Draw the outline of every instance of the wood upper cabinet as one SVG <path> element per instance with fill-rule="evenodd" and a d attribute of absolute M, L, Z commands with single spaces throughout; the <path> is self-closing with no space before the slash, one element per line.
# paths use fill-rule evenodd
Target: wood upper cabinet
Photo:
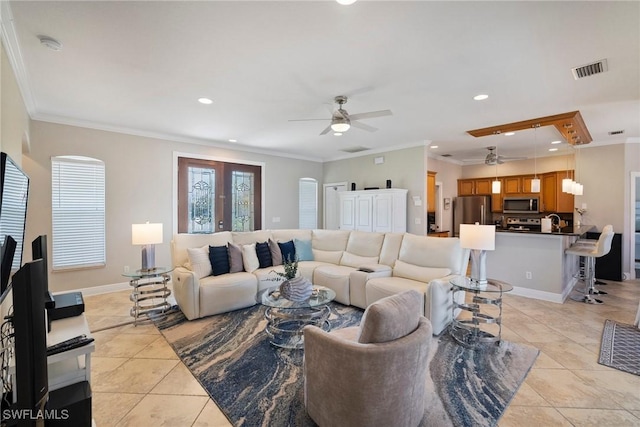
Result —
<path fill-rule="evenodd" d="M 522 192 L 523 181 L 522 177 L 518 176 L 508 176 L 503 178 L 503 183 L 504 187 L 503 192 L 506 195 L 514 195 L 521 194 Z"/>
<path fill-rule="evenodd" d="M 427 176 L 427 212 L 436 212 L 436 172 L 428 171 Z"/>
<path fill-rule="evenodd" d="M 555 172 L 556 176 L 557 211 L 563 213 L 573 213 L 575 204 L 574 195 L 572 194 L 562 192 L 562 180 L 567 178 L 567 170 L 562 172 Z M 568 176 L 569 178 L 573 179 L 574 176 L 573 171 L 569 171 Z"/>
<path fill-rule="evenodd" d="M 540 210 L 543 212 L 557 212 L 557 186 L 556 175 L 554 171 L 554 173 L 541 174 L 541 203 Z"/>
<path fill-rule="evenodd" d="M 462 179 L 458 180 L 458 195 L 491 195 L 491 188 L 492 178 L 478 178 L 476 179 Z"/>

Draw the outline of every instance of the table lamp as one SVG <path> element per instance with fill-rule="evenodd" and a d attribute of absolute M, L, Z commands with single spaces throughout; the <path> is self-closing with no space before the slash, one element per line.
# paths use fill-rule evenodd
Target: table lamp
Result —
<path fill-rule="evenodd" d="M 144 224 L 132 224 L 132 245 L 142 245 L 142 256 L 141 271 L 151 271 L 155 270 L 155 244 L 163 243 L 163 227 L 162 223 L 150 223 L 148 222 Z"/>
<path fill-rule="evenodd" d="M 470 273 L 471 284 L 480 287 L 486 287 L 487 283 L 486 266 L 486 250 L 495 250 L 495 225 L 482 225 L 476 224 L 461 224 L 459 234 L 461 247 L 471 249 L 471 275 Z"/>

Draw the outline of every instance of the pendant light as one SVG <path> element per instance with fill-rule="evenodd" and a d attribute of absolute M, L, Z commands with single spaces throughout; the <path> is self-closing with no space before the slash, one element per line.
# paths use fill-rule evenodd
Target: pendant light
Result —
<path fill-rule="evenodd" d="M 492 194 L 500 194 L 501 192 L 501 183 L 498 179 L 498 161 L 499 157 L 498 155 L 497 144 L 496 147 L 495 151 L 496 155 L 496 166 L 495 164 L 496 177 L 494 181 L 492 183 Z"/>
<path fill-rule="evenodd" d="M 540 193 L 540 180 L 537 176 L 537 129 L 540 125 L 538 124 L 533 125 L 534 129 L 534 177 L 531 181 L 531 193 Z"/>
<path fill-rule="evenodd" d="M 562 183 L 563 187 L 563 192 L 565 192 L 569 194 L 573 194 L 574 188 L 574 184 L 576 184 L 576 182 L 568 176 L 569 166 L 569 156 L 567 156 L 567 178 L 563 179 Z M 573 148 L 570 143 L 567 147 L 571 150 Z M 574 152 L 574 173 L 575 171 L 575 154 Z"/>

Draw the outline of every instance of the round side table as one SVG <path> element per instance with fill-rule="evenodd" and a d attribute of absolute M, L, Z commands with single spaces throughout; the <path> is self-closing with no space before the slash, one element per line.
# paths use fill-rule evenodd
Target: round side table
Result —
<path fill-rule="evenodd" d="M 170 274 L 173 268 L 157 267 L 151 270 L 136 270 L 135 272 L 125 273 L 122 275 L 129 278 L 132 289 L 130 300 L 134 303 L 129 313 L 134 319 L 134 326 L 137 326 L 138 318 L 145 314 L 166 315 L 167 310 L 171 309 L 171 305 L 167 300 L 172 291 L 166 286 L 170 280 Z"/>
<path fill-rule="evenodd" d="M 468 277 L 459 276 L 451 280 L 453 296 L 453 319 L 449 334 L 459 343 L 470 348 L 476 348 L 485 343 L 499 343 L 501 338 L 502 308 L 502 294 L 510 291 L 514 288 L 510 284 L 494 279 L 488 279 L 486 285 L 479 286 Z M 455 294 L 462 291 L 472 293 L 471 302 L 456 303 Z M 462 318 L 458 318 L 455 313 L 457 309 L 462 310 Z"/>

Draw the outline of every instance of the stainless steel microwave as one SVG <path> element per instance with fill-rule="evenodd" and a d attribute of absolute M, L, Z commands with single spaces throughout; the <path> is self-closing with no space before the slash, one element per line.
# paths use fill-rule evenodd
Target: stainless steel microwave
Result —
<path fill-rule="evenodd" d="M 539 198 L 509 197 L 505 197 L 503 201 L 503 213 L 539 213 Z"/>

